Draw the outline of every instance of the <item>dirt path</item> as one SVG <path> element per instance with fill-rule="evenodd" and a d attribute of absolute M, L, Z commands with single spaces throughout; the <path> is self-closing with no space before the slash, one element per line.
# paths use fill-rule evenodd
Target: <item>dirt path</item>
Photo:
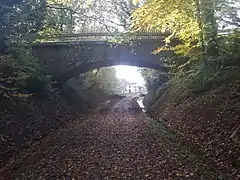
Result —
<path fill-rule="evenodd" d="M 111 109 L 111 111 L 116 112 L 116 111 L 119 112 L 127 113 L 127 112 L 135 110 L 141 110 L 141 109 L 137 101 L 138 98 L 139 100 L 139 94 L 135 93 L 137 94 L 132 94 L 127 96 L 116 103 Z"/>
<path fill-rule="evenodd" d="M 67 179 L 71 180 L 75 179 L 86 180 L 108 180 L 125 179 L 129 180 L 142 179 L 151 179 L 155 180 L 162 179 L 218 179 L 219 174 L 212 169 L 203 161 L 192 153 L 189 149 L 184 147 L 177 139 L 175 135 L 171 133 L 161 124 L 156 124 L 156 122 L 148 118 L 140 112 L 127 112 L 123 113 L 117 112 L 111 113 L 97 113 L 90 116 L 83 120 L 77 120 L 73 121 L 63 128 L 33 145 L 30 149 L 24 151 L 7 166 L 2 173 L 5 179 L 22 179 L 26 180 L 31 179 L 35 180 L 42 179 Z"/>

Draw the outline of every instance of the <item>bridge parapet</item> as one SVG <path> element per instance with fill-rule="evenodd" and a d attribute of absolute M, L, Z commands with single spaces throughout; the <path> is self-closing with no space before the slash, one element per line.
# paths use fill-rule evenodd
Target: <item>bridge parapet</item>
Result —
<path fill-rule="evenodd" d="M 87 33 L 69 34 L 60 34 L 53 36 L 47 36 L 43 37 L 43 41 L 46 42 L 74 42 L 81 41 L 81 42 L 85 41 L 89 42 L 90 41 L 115 41 L 120 38 L 123 39 L 125 39 L 129 41 L 144 40 L 162 40 L 169 35 L 169 33 L 151 32 L 128 33 L 115 33 L 101 32 L 95 33 L 97 32 L 85 32 Z"/>

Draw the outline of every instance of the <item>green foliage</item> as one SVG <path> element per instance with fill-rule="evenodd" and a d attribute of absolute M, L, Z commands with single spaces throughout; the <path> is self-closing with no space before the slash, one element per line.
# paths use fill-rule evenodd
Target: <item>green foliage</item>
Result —
<path fill-rule="evenodd" d="M 236 60 L 240 58 L 240 53 L 239 55 L 240 49 L 240 30 L 235 30 L 229 34 L 225 35 L 219 37 L 219 45 L 220 53 L 223 55 L 225 55 L 232 58 L 232 60 Z"/>
<path fill-rule="evenodd" d="M 0 49 L 0 70 L 1 74 L 0 85 L 0 94 L 7 97 L 22 96 L 27 96 L 31 94 L 45 94 L 51 90 L 51 82 L 50 77 L 45 74 L 35 58 L 32 54 L 31 49 L 27 46 L 35 40 L 38 32 L 42 27 L 45 14 L 46 0 L 23 0 L 21 1 L 11 1 L 13 3 L 9 3 L 10 1 L 5 1 L 0 3 Z"/>
<path fill-rule="evenodd" d="M 105 67 L 107 68 L 102 68 L 89 71 L 86 73 L 82 74 L 75 78 L 73 78 L 67 82 L 65 87 L 64 87 L 67 93 L 71 94 L 75 97 L 81 97 L 79 98 L 90 103 L 90 102 L 96 100 L 105 100 L 104 98 L 108 97 L 110 95 L 122 94 L 123 91 L 129 83 L 124 80 L 116 78 L 116 72 L 114 67 Z"/>
<path fill-rule="evenodd" d="M 173 38 L 177 38 L 182 44 L 178 47 L 179 51 L 176 52 L 182 52 L 186 53 L 184 55 L 191 51 L 195 48 L 199 46 L 198 42 L 200 35 L 200 30 L 197 19 L 195 17 L 195 10 L 194 12 L 195 0 L 171 0 L 169 1 L 148 1 L 145 5 L 138 9 L 134 12 L 132 18 L 133 26 L 133 30 L 149 30 L 168 31 L 171 33 L 165 40 L 167 44 L 170 43 Z M 186 49 L 183 51 L 180 49 Z"/>
<path fill-rule="evenodd" d="M 32 42 L 36 37 L 36 33 L 39 31 L 42 26 L 45 14 L 45 0 L 22 0 L 21 3 L 18 3 L 10 6 L 6 4 L 2 3 L 0 5 L 0 43 L 1 41 L 0 52 L 1 54 L 4 53 L 11 51 L 11 47 L 14 45 L 19 44 L 24 44 Z"/>
<path fill-rule="evenodd" d="M 169 80 L 169 76 L 166 74 L 154 69 L 144 68 L 140 68 L 139 70 L 143 78 L 144 78 L 147 89 L 150 90 L 154 89 L 160 86 L 165 83 L 165 82 Z"/>
<path fill-rule="evenodd" d="M 50 76 L 46 75 L 43 70 L 37 62 L 37 60 L 31 55 L 30 50 L 23 48 L 16 48 L 16 51 L 12 51 L 12 54 L 10 55 L 1 56 L 0 66 L 1 74 L 0 84 L 1 84 L 0 90 L 0 94 L 9 97 L 20 95 L 24 95 L 36 94 L 41 95 L 46 94 L 52 90 L 51 87 L 52 82 Z"/>
<path fill-rule="evenodd" d="M 120 82 L 117 78 L 116 75 L 116 71 L 114 67 L 107 67 L 105 68 L 101 68 L 96 70 L 90 71 L 79 76 L 79 80 L 77 81 L 81 82 L 81 86 L 85 87 L 87 90 L 96 91 L 100 91 L 107 94 L 112 94 L 121 93 L 122 89 L 120 87 Z"/>
<path fill-rule="evenodd" d="M 54 2 L 48 1 L 46 8 L 46 14 L 43 28 L 41 30 L 38 34 L 40 38 L 48 37 L 49 36 L 53 36 L 60 33 L 72 33 L 74 30 L 75 21 L 76 17 L 74 16 L 73 11 L 69 7 L 71 4 L 66 1 L 60 2 L 62 1 Z"/>
<path fill-rule="evenodd" d="M 240 74 L 240 70 L 238 67 L 234 66 L 226 66 L 218 60 L 209 61 L 211 60 L 209 60 L 207 64 L 203 64 L 203 63 L 196 65 L 190 70 L 181 74 L 178 74 L 178 76 L 175 76 L 174 83 L 175 84 L 177 84 L 181 86 L 185 86 L 187 90 L 192 91 L 204 91 L 217 85 L 222 82 L 227 80 L 230 81 L 233 79 L 239 78 Z"/>
<path fill-rule="evenodd" d="M 219 47 L 219 55 L 216 57 L 209 57 L 207 61 L 197 61 L 193 64 L 187 69 L 181 69 L 176 75 L 173 80 L 174 84 L 178 85 L 183 86 L 188 90 L 193 91 L 204 91 L 208 89 L 216 86 L 220 83 L 225 81 L 229 81 L 239 79 L 240 75 L 240 53 L 239 55 L 240 49 L 240 39 L 239 32 L 234 32 L 230 34 L 220 37 L 218 41 Z"/>
<path fill-rule="evenodd" d="M 224 35 L 219 35 L 223 30 L 229 28 L 233 29 L 233 25 L 239 28 L 239 6 L 237 0 L 216 0 L 212 1 L 206 0 L 160 0 L 149 0 L 141 7 L 135 11 L 132 17 L 132 28 L 134 31 L 145 30 L 151 30 L 170 31 L 170 36 L 165 39 L 166 47 L 160 48 L 154 51 L 160 53 L 162 51 L 170 49 L 175 52 L 175 57 L 167 59 L 166 64 L 170 67 L 170 71 L 174 76 L 173 83 L 183 86 L 192 91 L 201 91 L 215 86 L 220 82 L 234 78 L 239 78 L 239 51 L 239 33 L 236 28 L 236 32 L 229 31 Z M 171 44 L 172 40 L 177 40 L 180 44 Z M 220 24 L 222 29 L 220 30 Z"/>

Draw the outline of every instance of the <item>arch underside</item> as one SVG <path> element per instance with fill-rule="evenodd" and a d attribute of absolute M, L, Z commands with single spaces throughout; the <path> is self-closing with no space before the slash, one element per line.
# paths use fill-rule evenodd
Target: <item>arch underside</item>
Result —
<path fill-rule="evenodd" d="M 89 71 L 94 69 L 98 69 L 100 68 L 113 66 L 120 65 L 127 65 L 131 66 L 144 67 L 154 69 L 156 69 L 163 72 L 167 72 L 168 71 L 167 67 L 164 66 L 163 63 L 160 62 L 158 63 L 145 60 L 131 61 L 132 60 L 126 61 L 121 61 L 105 60 L 107 61 L 91 62 L 93 63 L 82 64 L 73 68 L 65 73 L 64 73 L 57 77 L 57 81 L 58 80 L 61 82 L 65 82 L 70 79 L 74 77 L 76 77 L 81 74 Z"/>

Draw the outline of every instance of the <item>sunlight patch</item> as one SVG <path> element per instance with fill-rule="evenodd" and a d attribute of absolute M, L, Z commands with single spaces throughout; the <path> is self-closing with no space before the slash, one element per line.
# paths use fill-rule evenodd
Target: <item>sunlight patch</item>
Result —
<path fill-rule="evenodd" d="M 144 80 L 141 74 L 138 70 L 139 68 L 135 66 L 117 65 L 119 66 L 114 66 L 116 69 L 116 77 L 120 79 L 123 79 L 127 81 L 132 83 L 136 83 L 138 85 L 143 86 L 144 84 Z"/>

